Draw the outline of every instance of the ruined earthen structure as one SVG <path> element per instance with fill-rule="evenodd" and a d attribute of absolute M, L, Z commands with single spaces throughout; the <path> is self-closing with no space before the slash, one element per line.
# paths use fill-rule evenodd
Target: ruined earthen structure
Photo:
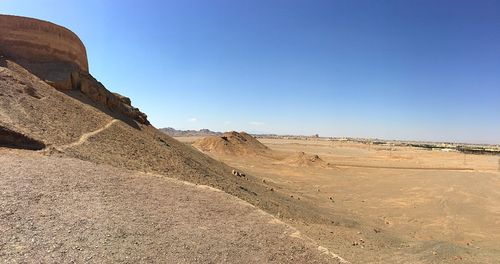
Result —
<path fill-rule="evenodd" d="M 96 103 L 114 112 L 130 117 L 143 124 L 149 124 L 147 116 L 136 108 L 132 107 L 129 99 L 120 95 L 112 93 L 108 90 L 90 74 L 88 64 L 85 47 L 77 35 L 65 28 L 48 22 L 30 18 L 6 15 L 0 15 L 0 60 L 13 60 L 55 88 L 63 92 L 79 91 Z"/>

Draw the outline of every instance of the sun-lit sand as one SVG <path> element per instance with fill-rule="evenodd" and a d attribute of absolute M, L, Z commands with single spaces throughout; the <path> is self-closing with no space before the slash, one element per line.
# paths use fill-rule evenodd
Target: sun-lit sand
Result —
<path fill-rule="evenodd" d="M 207 153 L 243 171 L 260 177 L 279 191 L 306 202 L 310 202 L 315 210 L 332 219 L 339 218 L 337 227 L 311 223 L 298 223 L 309 234 L 331 248 L 339 248 L 348 259 L 366 261 L 375 249 L 383 257 L 398 261 L 397 252 L 415 256 L 415 261 L 420 259 L 438 261 L 461 259 L 479 263 L 500 257 L 497 251 L 500 238 L 500 177 L 498 156 L 465 154 L 457 152 L 434 151 L 410 147 L 393 147 L 370 145 L 358 143 L 309 139 L 305 140 L 273 139 L 258 139 L 272 150 L 273 155 L 251 155 L 239 156 Z M 302 152 L 310 157 L 319 157 L 321 162 L 310 162 L 306 164 L 297 162 L 297 155 Z M 189 144 L 200 139 L 195 137 L 182 137 L 177 139 Z M 343 237 L 332 235 L 340 233 Z"/>

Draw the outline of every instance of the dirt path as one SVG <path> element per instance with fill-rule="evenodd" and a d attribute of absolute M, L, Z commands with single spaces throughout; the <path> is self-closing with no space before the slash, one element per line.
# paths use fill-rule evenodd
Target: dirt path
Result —
<path fill-rule="evenodd" d="M 155 175 L 129 171 L 68 158 L 58 158 L 31 152 L 0 149 L 0 259 L 1 263 L 64 263 L 73 262 L 116 263 L 334 263 L 341 263 L 342 260 L 301 235 L 297 230 L 241 200 L 225 193 L 205 186 L 191 184 Z"/>
<path fill-rule="evenodd" d="M 102 132 L 110 127 L 119 120 L 117 119 L 113 119 L 108 123 L 104 126 L 94 131 L 82 134 L 78 140 L 74 142 L 65 145 L 59 146 L 56 147 L 57 150 L 62 151 L 63 151 L 69 148 L 78 146 L 83 144 L 90 138 Z"/>

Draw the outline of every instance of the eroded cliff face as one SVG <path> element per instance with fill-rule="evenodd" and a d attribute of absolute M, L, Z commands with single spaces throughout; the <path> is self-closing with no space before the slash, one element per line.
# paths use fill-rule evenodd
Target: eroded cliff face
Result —
<path fill-rule="evenodd" d="M 5 15 L 0 15 L 0 46 L 3 54 L 14 59 L 23 59 L 38 63 L 49 62 L 62 62 L 74 64 L 83 70 L 88 72 L 88 65 L 85 47 L 80 40 L 74 33 L 67 29 L 49 22 L 29 18 Z"/>
<path fill-rule="evenodd" d="M 65 28 L 48 22 L 30 18 L 6 15 L 0 15 L 0 60 L 7 59 L 14 61 L 58 90 L 65 92 L 76 91 L 80 92 L 99 105 L 113 111 L 127 116 L 143 124 L 149 125 L 146 115 L 132 106 L 129 99 L 120 95 L 113 93 L 108 90 L 90 74 L 88 64 L 85 47 L 77 35 Z"/>

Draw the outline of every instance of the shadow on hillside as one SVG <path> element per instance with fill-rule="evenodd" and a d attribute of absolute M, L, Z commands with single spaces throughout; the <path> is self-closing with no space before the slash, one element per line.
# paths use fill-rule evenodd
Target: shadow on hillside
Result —
<path fill-rule="evenodd" d="M 38 140 L 29 137 L 19 132 L 14 131 L 4 127 L 0 126 L 0 147 L 14 148 L 19 149 L 36 150 L 40 150 L 45 148 L 45 144 Z"/>

